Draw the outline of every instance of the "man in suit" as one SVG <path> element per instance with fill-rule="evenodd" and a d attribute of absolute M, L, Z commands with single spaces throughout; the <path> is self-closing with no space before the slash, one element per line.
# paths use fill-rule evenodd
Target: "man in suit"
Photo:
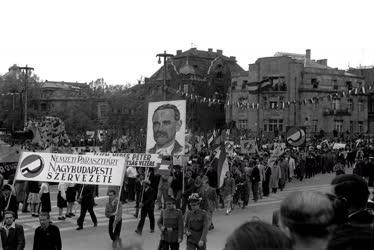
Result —
<path fill-rule="evenodd" d="M 152 118 L 153 128 L 153 133 L 154 139 L 156 143 L 152 148 L 148 150 L 148 153 L 166 155 L 178 155 L 183 154 L 183 147 L 176 141 L 175 137 L 177 132 L 181 129 L 182 123 L 180 119 L 180 113 L 178 109 L 175 105 L 169 104 L 165 104 L 160 106 L 155 110 Z"/>
<path fill-rule="evenodd" d="M 144 187 L 144 191 L 140 205 L 141 209 L 141 217 L 139 223 L 135 232 L 141 236 L 146 216 L 148 215 L 150 221 L 150 225 L 151 233 L 155 232 L 154 231 L 155 225 L 154 211 L 155 199 L 156 195 L 154 190 L 151 188 L 149 179 L 148 181 L 146 178 L 143 182 Z"/>
<path fill-rule="evenodd" d="M 50 216 L 48 212 L 42 212 L 39 216 L 40 226 L 35 229 L 34 239 L 33 246 L 33 250 L 61 250 L 62 248 L 62 243 L 59 228 L 50 221 Z"/>
<path fill-rule="evenodd" d="M 4 225 L 0 228 L 0 232 L 2 245 L 2 249 L 7 250 L 23 250 L 25 247 L 25 238 L 24 233 L 23 226 L 15 223 L 14 220 L 15 220 L 15 216 L 14 212 L 10 211 L 6 211 L 4 215 Z"/>

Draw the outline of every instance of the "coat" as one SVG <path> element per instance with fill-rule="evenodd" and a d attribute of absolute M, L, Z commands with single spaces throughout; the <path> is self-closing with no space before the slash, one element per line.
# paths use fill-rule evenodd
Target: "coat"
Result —
<path fill-rule="evenodd" d="M 208 231 L 208 219 L 207 212 L 204 210 L 198 209 L 196 210 L 191 210 L 187 212 L 185 223 L 186 232 L 188 232 L 191 234 L 187 236 L 187 242 L 190 242 L 196 244 L 201 240 L 201 241 L 206 242 L 206 238 Z"/>
<path fill-rule="evenodd" d="M 181 210 L 177 209 L 165 209 L 163 210 L 162 210 L 159 218 L 157 222 L 157 223 L 161 231 L 162 226 L 164 226 L 165 230 L 161 232 L 161 236 L 161 240 L 163 240 L 169 243 L 174 243 L 178 242 L 178 239 L 183 239 L 184 228 L 183 223 L 183 216 Z"/>
<path fill-rule="evenodd" d="M 60 232 L 58 227 L 52 224 L 50 224 L 46 229 L 46 230 L 42 229 L 40 226 L 35 230 L 34 239 L 33 250 L 61 250 L 62 248 L 62 244 L 61 239 Z"/>
<path fill-rule="evenodd" d="M 15 229 L 11 228 L 10 227 L 8 235 L 7 237 L 5 229 L 1 227 L 0 230 L 1 239 L 2 247 L 3 250 L 23 250 L 25 247 L 25 239 L 23 227 L 22 225 L 15 224 Z"/>
<path fill-rule="evenodd" d="M 154 190 L 150 187 L 146 190 L 144 190 L 142 202 L 143 204 L 143 208 L 146 209 L 153 209 L 155 204 L 156 195 Z"/>
<path fill-rule="evenodd" d="M 231 177 L 229 178 L 225 177 L 223 185 L 221 189 L 221 194 L 224 198 L 230 195 L 233 195 L 235 191 L 235 180 Z"/>
<path fill-rule="evenodd" d="M 281 171 L 279 165 L 274 164 L 271 168 L 270 186 L 272 188 L 278 188 L 279 184 L 279 180 L 281 179 Z"/>

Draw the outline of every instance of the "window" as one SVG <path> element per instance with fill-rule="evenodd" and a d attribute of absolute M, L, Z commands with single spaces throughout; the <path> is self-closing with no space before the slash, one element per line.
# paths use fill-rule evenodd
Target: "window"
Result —
<path fill-rule="evenodd" d="M 333 90 L 338 90 L 338 87 L 337 80 L 334 80 L 332 81 L 333 85 Z"/>
<path fill-rule="evenodd" d="M 363 133 L 363 121 L 359 121 L 358 123 L 359 133 Z"/>
<path fill-rule="evenodd" d="M 223 73 L 220 71 L 216 73 L 216 78 L 220 78 L 219 79 L 223 78 Z"/>
<path fill-rule="evenodd" d="M 238 123 L 238 128 L 241 129 L 247 129 L 248 121 L 246 120 L 239 120 Z"/>
<path fill-rule="evenodd" d="M 268 121 L 264 121 L 264 131 L 266 132 L 283 131 L 283 119 L 269 119 Z"/>
<path fill-rule="evenodd" d="M 318 120 L 312 120 L 311 129 L 312 132 L 317 132 L 318 130 L 317 131 L 318 127 Z"/>
<path fill-rule="evenodd" d="M 184 93 L 189 93 L 189 85 L 188 84 L 184 84 L 183 88 L 184 87 L 183 91 L 184 89 Z"/>
<path fill-rule="evenodd" d="M 41 111 L 47 111 L 47 103 L 41 103 Z"/>
<path fill-rule="evenodd" d="M 354 129 L 354 122 L 352 121 L 350 121 L 350 132 L 353 133 Z"/>
<path fill-rule="evenodd" d="M 278 102 L 276 101 L 271 101 L 269 102 L 270 106 L 270 109 L 277 109 Z"/>
<path fill-rule="evenodd" d="M 358 112 L 363 112 L 364 110 L 364 104 L 363 100 L 359 100 L 358 105 Z"/>
<path fill-rule="evenodd" d="M 342 132 L 343 130 L 343 121 L 341 120 L 335 120 L 334 123 L 334 129 L 339 132 Z"/>
<path fill-rule="evenodd" d="M 319 82 L 317 78 L 313 78 L 311 79 L 311 83 L 313 87 L 314 88 L 318 88 Z"/>
<path fill-rule="evenodd" d="M 351 99 L 349 99 L 347 100 L 348 104 L 348 109 L 349 111 L 353 111 L 353 100 Z"/>
<path fill-rule="evenodd" d="M 353 89 L 352 84 L 352 82 L 350 81 L 346 81 L 346 84 L 347 90 L 352 90 Z"/>
<path fill-rule="evenodd" d="M 266 109 L 267 109 L 267 97 L 263 97 L 263 108 Z"/>
<path fill-rule="evenodd" d="M 335 110 L 339 110 L 340 108 L 340 100 L 336 98 L 332 100 L 332 109 Z"/>

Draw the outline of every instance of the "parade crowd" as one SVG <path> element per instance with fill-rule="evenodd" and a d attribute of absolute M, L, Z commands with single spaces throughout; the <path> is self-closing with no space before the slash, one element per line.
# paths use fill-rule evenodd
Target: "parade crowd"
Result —
<path fill-rule="evenodd" d="M 109 220 L 109 236 L 113 243 L 113 249 L 142 249 L 135 246 L 126 248 L 120 237 L 122 224 L 122 204 L 135 202 L 136 211 L 134 216 L 140 219 L 135 232 L 142 236 L 145 221 L 148 216 L 151 233 L 157 225 L 162 235 L 157 249 L 179 249 L 179 244 L 186 238 L 187 250 L 198 249 L 207 249 L 207 234 L 214 229 L 214 214 L 217 209 L 224 209 L 227 216 L 239 209 L 245 209 L 250 202 L 257 202 L 273 193 L 282 192 L 290 182 L 301 182 L 318 174 L 335 173 L 337 177 L 331 182 L 333 193 L 328 195 L 316 192 L 298 192 L 288 195 L 281 203 L 280 210 L 274 212 L 272 225 L 259 221 L 246 222 L 235 230 L 227 239 L 226 246 L 221 247 L 227 250 L 246 249 L 367 249 L 374 244 L 374 229 L 370 227 L 374 221 L 374 217 L 366 207 L 369 196 L 369 186 L 373 186 L 374 166 L 371 140 L 362 140 L 358 143 L 350 142 L 340 149 L 334 149 L 327 143 L 313 143 L 303 149 L 295 148 L 286 149 L 270 163 L 272 148 L 264 148 L 255 155 L 236 154 L 228 156 L 229 168 L 222 183 L 220 183 L 216 166 L 212 163 L 216 153 L 214 149 L 204 148 L 192 155 L 185 167 L 174 165 L 168 174 L 160 174 L 152 169 L 127 167 L 121 198 L 118 189 L 108 189 L 108 201 L 105 208 L 105 214 Z M 14 186 L 11 178 L 6 184 L 0 175 L 0 219 L 3 224 L 0 230 L 2 249 L 25 249 L 25 239 L 22 225 L 15 223 L 19 212 L 28 213 L 33 217 L 39 217 L 40 225 L 35 231 L 33 249 L 38 250 L 63 249 L 59 228 L 50 221 L 51 203 L 50 185 L 46 183 L 15 181 Z M 95 205 L 95 198 L 98 194 L 97 186 L 60 183 L 58 187 L 57 206 L 59 210 L 58 220 L 77 216 L 77 230 L 83 230 L 85 216 L 88 211 L 96 228 L 97 222 L 94 209 Z M 80 216 L 73 213 L 76 203 L 80 204 Z M 154 213 L 155 209 L 161 210 L 160 218 L 155 218 Z M 346 174 L 347 169 L 353 169 L 353 174 Z M 356 233 L 351 232 L 360 232 L 360 237 L 355 237 Z"/>

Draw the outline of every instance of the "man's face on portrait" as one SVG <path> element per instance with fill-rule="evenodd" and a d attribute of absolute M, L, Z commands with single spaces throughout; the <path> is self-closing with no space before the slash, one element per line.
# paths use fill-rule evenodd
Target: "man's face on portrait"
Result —
<path fill-rule="evenodd" d="M 165 109 L 163 110 L 159 110 L 155 112 L 152 119 L 153 125 L 153 132 L 154 140 L 155 140 L 158 147 L 167 146 L 169 146 L 171 143 L 175 138 L 176 133 L 181 127 L 182 122 L 180 120 L 178 121 L 175 120 L 175 113 L 173 109 Z"/>

